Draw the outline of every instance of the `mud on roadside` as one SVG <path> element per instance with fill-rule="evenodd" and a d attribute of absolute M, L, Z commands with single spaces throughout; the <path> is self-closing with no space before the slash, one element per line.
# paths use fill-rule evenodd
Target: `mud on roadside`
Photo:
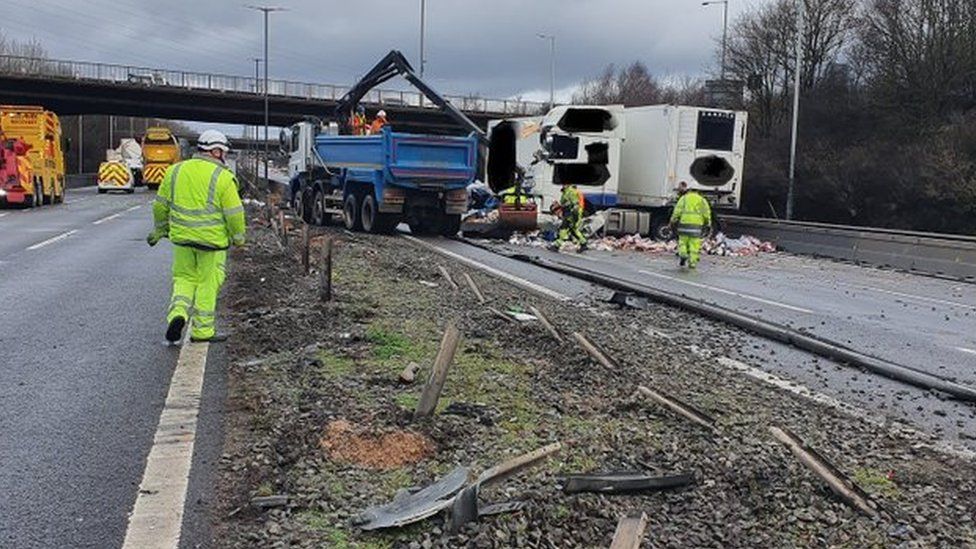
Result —
<path fill-rule="evenodd" d="M 762 385 L 688 351 L 684 345 L 647 335 L 645 329 L 704 324 L 699 318 L 662 307 L 622 311 L 601 303 L 563 304 L 541 298 L 395 237 L 377 237 L 326 230 L 335 240 L 335 301 L 324 305 L 317 298 L 317 276 L 303 277 L 295 253 L 286 255 L 268 230 L 254 227 L 249 247 L 233 256 L 222 315 L 231 330 L 228 417 L 214 533 L 217 547 L 458 547 L 583 547 L 608 545 L 618 517 L 647 512 L 649 546 L 696 547 L 873 546 L 976 546 L 976 465 L 938 453 L 912 439 Z M 521 512 L 487 518 L 452 537 L 445 534 L 440 516 L 400 530 L 366 533 L 351 527 L 348 519 L 369 506 L 389 501 L 399 489 L 428 484 L 460 464 L 480 470 L 558 439 L 566 446 L 555 458 L 486 492 L 483 501 L 526 500 Z M 785 424 L 851 476 L 891 514 L 891 518 L 868 519 L 848 508 L 766 433 L 768 424 Z M 514 325 L 494 316 L 464 287 L 453 291 L 438 275 L 437 264 L 445 265 L 457 281 L 467 271 L 496 308 L 537 306 L 565 332 L 581 331 L 612 353 L 621 366 L 614 372 L 594 363 L 570 341 L 558 345 L 538 323 Z M 567 473 L 636 470 L 659 474 L 694 473 L 697 482 L 688 488 L 641 495 L 562 494 L 557 480 Z M 446 321 L 453 320 L 464 335 L 434 418 L 411 419 L 423 383 L 401 384 L 397 375 L 412 361 L 422 366 L 416 379 L 425 380 Z M 633 394 L 638 384 L 652 385 L 690 402 L 717 418 L 722 434 L 718 437 Z M 737 347 L 739 333 L 706 322 L 715 351 Z M 248 505 L 254 495 L 289 494 L 289 506 L 262 511 Z M 443 414 L 452 402 L 477 414 Z"/>

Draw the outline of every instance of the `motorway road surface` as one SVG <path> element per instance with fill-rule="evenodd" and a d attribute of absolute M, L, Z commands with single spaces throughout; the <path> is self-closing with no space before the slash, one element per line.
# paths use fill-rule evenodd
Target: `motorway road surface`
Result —
<path fill-rule="evenodd" d="M 976 386 L 976 285 L 953 281 L 783 254 L 769 254 L 741 258 L 705 256 L 697 271 L 681 270 L 673 256 L 591 250 L 583 254 L 553 252 L 543 249 L 492 242 L 489 246 L 503 253 L 532 256 L 583 268 L 695 298 L 809 332 L 884 359 Z M 950 401 L 937 394 L 834 363 L 781 344 L 743 333 L 741 348 L 729 357 L 860 409 L 875 416 L 903 421 L 954 444 L 976 449 L 976 403 Z M 457 256 L 465 257 L 579 300 L 589 294 L 609 297 L 609 291 L 515 259 L 502 257 L 458 241 L 427 239 L 428 243 Z M 687 341 L 679 326 L 667 326 L 657 330 L 675 336 L 676 343 L 690 343 L 708 351 L 708 340 Z"/>
<path fill-rule="evenodd" d="M 168 302 L 170 249 L 167 241 L 149 249 L 144 239 L 151 226 L 151 194 L 140 188 L 134 195 L 115 194 L 97 195 L 94 188 L 70 189 L 65 204 L 30 210 L 0 210 L 0 364 L 0 547 L 117 547 L 121 545 L 180 348 L 164 345 L 164 316 Z M 200 488 L 191 482 L 191 492 L 201 497 Z M 191 513 L 189 522 L 205 524 Z M 203 447 L 200 454 L 212 454 L 213 449 Z M 208 379 L 205 393 L 216 384 Z"/>

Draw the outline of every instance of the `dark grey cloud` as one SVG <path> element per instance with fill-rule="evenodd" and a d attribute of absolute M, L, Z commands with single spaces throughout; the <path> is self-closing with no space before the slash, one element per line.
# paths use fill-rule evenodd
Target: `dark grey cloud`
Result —
<path fill-rule="evenodd" d="M 540 32 L 557 35 L 557 87 L 565 90 L 598 73 L 608 63 L 644 62 L 661 76 L 702 76 L 713 66 L 714 43 L 721 30 L 721 6 L 703 7 L 700 0 L 428 0 L 427 75 L 434 86 L 446 93 L 507 97 L 521 94 L 538 98 L 548 87 L 548 45 L 535 35 Z M 5 0 L 13 8 L 5 10 L 0 29 L 13 39 L 38 38 L 53 57 L 237 74 L 253 73 L 252 57 L 262 55 L 261 15 L 244 7 L 246 2 L 177 0 L 155 1 L 123 0 Z M 369 0 L 347 1 L 280 0 L 274 4 L 289 10 L 271 15 L 271 77 L 346 85 L 353 81 L 390 49 L 401 49 L 415 64 L 419 52 L 419 0 Z M 744 8 L 740 0 L 732 0 L 732 16 Z"/>

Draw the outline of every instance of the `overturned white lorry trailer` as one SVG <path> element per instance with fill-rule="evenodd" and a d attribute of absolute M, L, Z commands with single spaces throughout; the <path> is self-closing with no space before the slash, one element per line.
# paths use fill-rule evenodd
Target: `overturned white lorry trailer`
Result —
<path fill-rule="evenodd" d="M 747 112 L 685 106 L 660 105 L 629 108 L 618 106 L 562 106 L 553 109 L 543 117 L 530 117 L 491 122 L 491 142 L 488 163 L 489 183 L 501 164 L 509 164 L 509 158 L 525 167 L 534 192 L 543 196 L 547 202 L 558 200 L 561 185 L 572 182 L 582 191 L 590 208 L 622 211 L 615 217 L 632 217 L 636 222 L 627 224 L 661 239 L 670 237 L 668 222 L 678 183 L 684 181 L 701 193 L 718 209 L 738 210 L 741 195 L 747 124 Z"/>

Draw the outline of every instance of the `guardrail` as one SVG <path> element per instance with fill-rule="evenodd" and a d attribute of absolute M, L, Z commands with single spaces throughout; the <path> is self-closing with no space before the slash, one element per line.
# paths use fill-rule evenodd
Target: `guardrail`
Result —
<path fill-rule="evenodd" d="M 0 73 L 21 76 L 50 79 L 92 81 L 140 87 L 174 88 L 235 93 L 263 94 L 264 80 L 252 77 L 173 70 L 125 65 L 0 55 Z M 518 115 L 534 114 L 545 108 L 546 103 L 509 99 L 490 99 L 473 96 L 454 96 L 444 96 L 461 111 L 491 114 Z M 348 91 L 348 87 L 281 80 L 268 80 L 268 94 L 272 96 L 316 100 L 338 100 Z M 394 107 L 436 108 L 417 91 L 373 89 L 362 99 L 366 103 Z"/>
<path fill-rule="evenodd" d="M 871 265 L 971 281 L 976 280 L 976 237 L 968 236 L 918 232 L 806 222 L 786 221 L 738 216 L 721 216 L 724 230 L 732 235 L 749 234 L 775 243 L 779 249 L 793 253 L 830 258 Z"/>

